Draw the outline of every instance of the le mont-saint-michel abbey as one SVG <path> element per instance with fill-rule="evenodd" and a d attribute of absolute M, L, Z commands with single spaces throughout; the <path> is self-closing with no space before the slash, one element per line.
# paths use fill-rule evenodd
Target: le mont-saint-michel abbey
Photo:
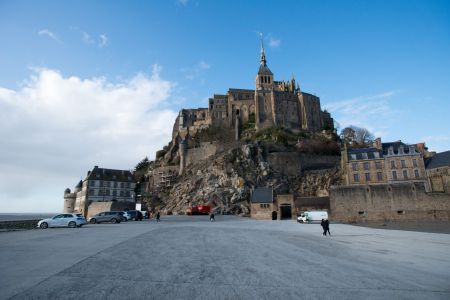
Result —
<path fill-rule="evenodd" d="M 428 150 L 424 143 L 406 144 L 400 140 L 383 143 L 380 138 L 362 144 L 337 135 L 331 114 L 321 108 L 319 97 L 302 91 L 294 76 L 288 81 L 277 81 L 268 65 L 263 44 L 261 39 L 260 61 L 253 89 L 230 88 L 225 94 L 215 94 L 209 100 L 207 108 L 181 109 L 174 123 L 171 141 L 157 153 L 154 161 L 144 160 L 137 164 L 134 171 L 100 168 L 96 165 L 76 186 L 73 192 L 67 188 L 64 194 L 64 212 L 81 212 L 88 217 L 100 211 L 138 207 L 151 211 L 160 211 L 164 214 L 184 214 L 191 206 L 208 204 L 217 213 L 247 216 L 257 219 L 293 219 L 306 210 L 327 210 L 332 219 L 347 222 L 378 220 L 416 220 L 425 213 L 436 220 L 450 220 L 450 151 L 435 153 Z"/>

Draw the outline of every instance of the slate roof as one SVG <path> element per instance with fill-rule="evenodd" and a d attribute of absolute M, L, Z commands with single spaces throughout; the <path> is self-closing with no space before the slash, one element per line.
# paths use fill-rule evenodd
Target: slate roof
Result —
<path fill-rule="evenodd" d="M 446 151 L 444 152 L 438 153 L 434 155 L 434 156 L 427 160 L 426 165 L 426 169 L 432 169 L 441 167 L 450 166 L 450 151 Z"/>
<path fill-rule="evenodd" d="M 251 200 L 252 203 L 273 203 L 273 189 L 271 188 L 259 187 L 261 188 L 256 188 L 253 192 Z"/>
<path fill-rule="evenodd" d="M 388 154 L 388 150 L 392 145 L 394 153 L 394 154 L 398 154 L 398 150 L 401 145 L 404 147 L 404 152 L 405 154 L 409 154 L 409 146 L 411 145 L 408 145 L 400 141 L 395 141 L 397 142 L 382 143 L 382 146 L 383 152 L 386 156 Z M 416 149 L 417 148 L 414 144 L 414 148 Z"/>
<path fill-rule="evenodd" d="M 108 181 L 129 182 L 134 182 L 132 173 L 130 171 L 126 170 L 120 170 L 110 169 L 100 168 L 96 165 L 93 170 L 90 172 L 86 178 L 86 180 L 103 180 Z"/>
<path fill-rule="evenodd" d="M 261 64 L 259 68 L 258 74 L 267 75 L 273 75 L 273 74 L 267 66 L 268 65 L 262 64 Z"/>
<path fill-rule="evenodd" d="M 383 152 L 380 150 L 376 148 L 353 148 L 348 150 L 348 159 L 351 160 L 355 160 L 351 158 L 351 154 L 355 154 L 356 156 L 356 160 L 363 159 L 363 153 L 367 153 L 367 159 L 383 158 Z M 379 152 L 379 157 L 375 157 L 375 153 Z"/>

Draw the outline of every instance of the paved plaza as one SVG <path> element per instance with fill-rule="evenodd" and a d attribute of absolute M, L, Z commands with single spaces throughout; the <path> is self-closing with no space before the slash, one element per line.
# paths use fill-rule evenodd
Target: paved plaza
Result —
<path fill-rule="evenodd" d="M 450 299 L 450 234 L 443 234 L 378 229 L 331 223 L 331 237 L 323 237 L 319 224 L 299 224 L 293 221 L 258 221 L 231 216 L 217 216 L 214 223 L 210 223 L 207 216 L 170 216 L 162 218 L 162 222 L 151 221 L 88 225 L 82 228 L 72 229 L 66 228 L 9 232 L 0 232 L 0 299 L 231 299 Z"/>

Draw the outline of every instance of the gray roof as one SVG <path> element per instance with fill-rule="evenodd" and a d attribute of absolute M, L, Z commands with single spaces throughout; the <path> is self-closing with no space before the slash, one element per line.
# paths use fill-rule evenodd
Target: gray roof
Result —
<path fill-rule="evenodd" d="M 351 154 L 357 155 L 356 156 L 356 160 L 364 159 L 363 154 L 364 153 L 368 154 L 367 155 L 367 159 L 376 159 L 375 154 L 373 154 L 377 152 L 379 153 L 379 157 L 377 158 L 382 158 L 383 156 L 383 152 L 380 150 L 376 148 L 353 148 L 348 150 L 348 159 L 351 160 L 355 160 L 353 159 L 352 159 Z"/>
<path fill-rule="evenodd" d="M 129 182 L 134 182 L 133 176 L 131 172 L 127 170 L 120 170 L 110 169 L 100 168 L 96 165 L 93 170 L 90 172 L 85 180 L 103 180 L 108 181 Z"/>
<path fill-rule="evenodd" d="M 450 151 L 446 151 L 444 152 L 438 153 L 434 155 L 434 156 L 427 160 L 426 165 L 426 169 L 432 169 L 441 167 L 450 166 Z"/>
<path fill-rule="evenodd" d="M 253 192 L 251 199 L 251 202 L 254 203 L 273 203 L 273 189 L 271 188 L 266 188 L 260 187 L 262 188 L 256 188 Z"/>
<path fill-rule="evenodd" d="M 261 64 L 259 68 L 258 74 L 267 75 L 273 75 L 273 74 L 267 66 L 268 65 L 262 64 Z"/>

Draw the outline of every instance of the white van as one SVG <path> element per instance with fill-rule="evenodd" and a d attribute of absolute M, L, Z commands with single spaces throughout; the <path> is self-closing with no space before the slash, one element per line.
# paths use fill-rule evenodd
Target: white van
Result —
<path fill-rule="evenodd" d="M 298 216 L 297 221 L 300 223 L 306 223 L 317 222 L 321 222 L 322 219 L 328 219 L 328 215 L 327 211 L 307 211 Z"/>

